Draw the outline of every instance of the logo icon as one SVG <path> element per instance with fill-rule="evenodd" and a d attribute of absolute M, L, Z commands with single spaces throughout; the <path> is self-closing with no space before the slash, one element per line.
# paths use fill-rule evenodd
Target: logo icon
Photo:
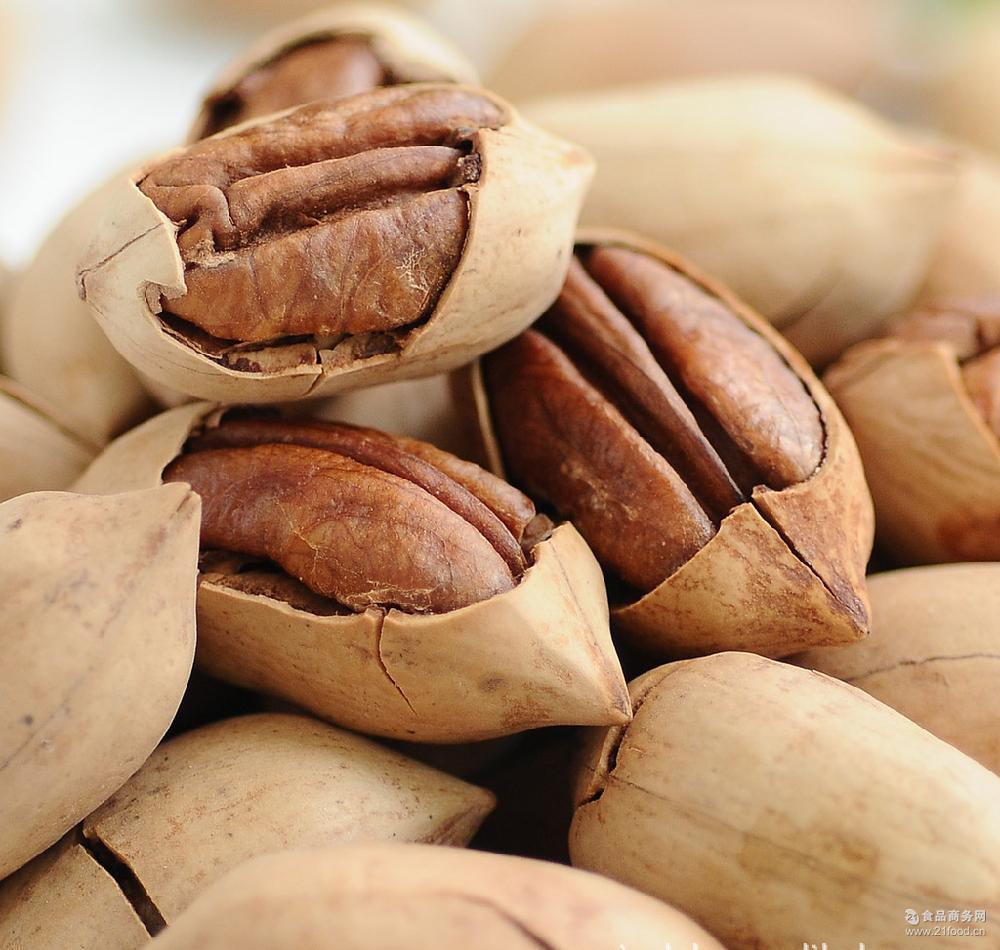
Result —
<path fill-rule="evenodd" d="M 905 909 L 905 919 L 908 924 L 914 925 L 920 922 L 920 916 L 917 911 L 911 908 Z"/>

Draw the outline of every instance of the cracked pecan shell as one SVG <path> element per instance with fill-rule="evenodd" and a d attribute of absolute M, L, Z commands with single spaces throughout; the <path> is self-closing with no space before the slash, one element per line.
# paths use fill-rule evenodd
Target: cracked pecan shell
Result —
<path fill-rule="evenodd" d="M 80 290 L 116 348 L 154 381 L 190 395 L 241 401 L 279 401 L 452 369 L 514 336 L 554 300 L 568 264 L 573 227 L 592 165 L 584 153 L 521 122 L 507 104 L 480 90 L 455 85 L 413 84 L 378 89 L 330 102 L 315 103 L 228 130 L 147 164 L 113 193 L 78 274 Z"/>
<path fill-rule="evenodd" d="M 1000 298 L 952 300 L 923 308 L 894 323 L 888 337 L 855 346 L 823 378 L 850 424 L 862 456 L 875 505 L 880 546 L 900 565 L 960 561 L 992 561 L 1000 559 Z"/>
<path fill-rule="evenodd" d="M 862 575 L 871 540 L 871 510 L 857 454 L 843 420 L 803 361 L 754 313 L 678 259 L 637 239 L 600 233 L 582 238 L 561 296 L 535 327 L 481 360 L 478 383 L 487 453 L 496 469 L 579 528 L 620 591 L 615 620 L 651 652 L 686 655 L 737 647 L 782 656 L 818 642 L 846 642 L 864 636 L 869 622 Z"/>
<path fill-rule="evenodd" d="M 245 121 L 312 101 L 337 98 L 384 86 L 426 81 L 476 83 L 476 71 L 460 52 L 426 26 L 423 21 L 401 10 L 360 7 L 324 10 L 302 18 L 264 36 L 228 67 L 206 96 L 188 137 L 193 142 Z"/>
<path fill-rule="evenodd" d="M 101 493 L 180 479 L 191 484 L 204 500 L 202 576 L 198 601 L 198 665 L 216 677 L 287 699 L 339 724 L 368 733 L 422 741 L 472 741 L 545 725 L 623 721 L 627 704 L 623 675 L 610 638 L 606 597 L 600 568 L 584 541 L 569 524 L 551 528 L 525 496 L 492 474 L 423 442 L 354 427 L 222 408 L 202 403 L 165 412 L 110 444 L 75 485 L 77 491 Z"/>

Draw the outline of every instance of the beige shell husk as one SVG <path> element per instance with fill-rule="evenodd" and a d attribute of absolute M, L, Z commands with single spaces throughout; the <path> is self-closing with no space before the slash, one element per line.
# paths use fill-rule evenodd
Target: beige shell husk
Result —
<path fill-rule="evenodd" d="M 424 766 L 368 740 L 299 715 L 261 714 L 230 719 L 185 734 L 161 745 L 132 780 L 82 824 L 83 844 L 134 901 L 137 889 L 144 899 L 135 909 L 155 908 L 145 916 L 170 924 L 203 889 L 247 858 L 282 850 L 393 840 L 465 846 L 495 802 L 491 793 Z M 47 915 L 58 919 L 48 924 L 68 932 L 80 921 L 63 919 L 63 909 L 49 904 L 48 894 L 68 873 L 61 857 L 52 868 L 44 857 L 23 869 L 18 886 L 33 888 L 38 896 L 13 923 L 13 934 L 0 921 L 0 946 L 16 946 L 34 919 Z M 9 882 L 0 886 L 0 907 L 9 899 Z M 111 950 L 126 950 L 139 944 L 121 942 Z M 32 883 L 44 875 L 49 879 L 45 889 Z"/>
<path fill-rule="evenodd" d="M 741 77 L 688 80 L 537 101 L 522 106 L 529 119 L 588 148 L 598 162 L 598 172 L 581 216 L 584 224 L 630 228 L 673 247 L 723 282 L 782 331 L 813 365 L 826 365 L 851 343 L 874 335 L 884 320 L 907 305 L 922 280 L 952 201 L 958 174 L 950 154 L 913 142 L 862 107 L 810 83 L 788 78 Z"/>
<path fill-rule="evenodd" d="M 1000 692 L 997 687 L 1000 664 L 1000 564 L 960 564 L 915 568 L 876 575 L 868 580 L 876 626 L 871 639 L 850 647 L 813 650 L 795 658 L 796 664 L 831 675 L 862 689 L 991 769 L 1000 774 Z"/>
<path fill-rule="evenodd" d="M 95 216 L 101 213 L 120 176 L 121 172 L 93 192 L 65 216 L 44 241 L 32 261 L 18 277 L 4 320 L 0 324 L 0 352 L 5 373 L 49 403 L 59 423 L 98 448 L 154 411 L 153 403 L 129 363 L 112 347 L 77 292 L 75 268 L 88 243 Z"/>
<path fill-rule="evenodd" d="M 485 739 L 549 725 L 609 724 L 627 719 L 628 701 L 623 674 L 608 629 L 607 601 L 600 568 L 578 532 L 564 524 L 533 549 L 534 562 L 516 588 L 465 608 L 433 616 L 371 609 L 359 615 L 317 616 L 272 599 L 202 580 L 198 602 L 198 666 L 214 676 L 286 699 L 326 719 L 369 734 L 428 742 L 458 742 Z M 78 491 L 103 492 L 159 484 L 162 472 L 198 425 L 216 425 L 222 409 L 202 402 L 165 412 L 112 443 L 75 484 Z"/>
<path fill-rule="evenodd" d="M 617 947 L 724 949 L 704 930 L 677 910 L 606 879 L 579 870 L 526 858 L 407 844 L 382 844 L 269 855 L 244 864 L 213 886 L 152 945 L 157 950 L 217 950 L 239 947 L 250 950 L 279 947 L 314 950 L 332 947 L 406 947 L 415 950 L 468 947 L 496 950 L 606 950 Z"/>
<path fill-rule="evenodd" d="M 33 491 L 56 490 L 68 487 L 95 457 L 96 449 L 59 425 L 53 418 L 53 411 L 12 381 L 0 375 L 0 501 Z"/>
<path fill-rule="evenodd" d="M 297 366 L 249 372 L 226 368 L 165 331 L 157 313 L 161 293 L 168 299 L 184 292 L 183 265 L 175 237 L 177 229 L 136 186 L 151 164 L 120 180 L 108 198 L 104 218 L 94 222 L 93 238 L 78 271 L 81 291 L 114 346 L 141 371 L 166 387 L 201 398 L 230 402 L 277 402 L 334 393 L 394 380 L 426 376 L 458 367 L 516 335 L 549 306 L 557 295 L 568 267 L 573 233 L 583 195 L 593 173 L 593 163 L 583 151 L 524 122 L 509 105 L 487 94 L 511 119 L 498 130 L 483 129 L 472 138 L 483 165 L 478 184 L 462 186 L 470 202 L 469 230 L 461 261 L 429 318 L 400 340 L 399 351 L 346 360 L 334 351 L 306 347 Z"/>
<path fill-rule="evenodd" d="M 906 950 L 914 941 L 905 934 L 905 909 L 947 908 L 985 910 L 991 928 L 1000 909 L 1000 777 L 856 688 L 825 676 L 747 654 L 729 653 L 662 666 L 631 683 L 636 718 L 625 729 L 591 730 L 581 758 L 570 847 L 573 863 L 605 874 L 669 902 L 710 929 L 731 950 L 792 947 L 820 937 L 834 947 L 865 945 L 886 950 Z M 961 948 L 968 938 L 941 936 L 933 946 Z"/>
<path fill-rule="evenodd" d="M 72 948 L 76 950 L 132 950 L 148 943 L 149 933 L 113 878 L 73 836 L 68 836 L 0 884 L 0 946 L 7 950 L 41 950 L 45 948 Z"/>
<path fill-rule="evenodd" d="M 852 429 L 863 460 L 875 507 L 879 545 L 901 565 L 973 560 L 1000 560 L 1000 443 L 968 396 L 953 349 L 943 344 L 886 339 L 859 344 L 828 371 L 824 380 Z"/>
<path fill-rule="evenodd" d="M 375 4 L 357 5 L 346 4 L 320 10 L 280 27 L 261 38 L 226 68 L 206 95 L 201 109 L 188 135 L 188 141 L 201 140 L 209 126 L 212 106 L 231 92 L 248 75 L 277 59 L 284 53 L 306 43 L 341 37 L 360 37 L 369 40 L 376 59 L 402 83 L 422 79 L 434 72 L 439 80 L 470 84 L 479 82 L 475 68 L 460 51 L 435 32 L 421 19 L 399 8 Z"/>
<path fill-rule="evenodd" d="M 21 496 L 0 506 L 0 648 L 8 674 L 0 698 L 0 811 L 4 830 L 0 838 L 0 879 L 43 851 L 115 791 L 142 765 L 169 727 L 184 692 L 193 661 L 200 501 L 186 485 L 171 485 L 123 495 L 94 497 L 48 492 Z"/>
<path fill-rule="evenodd" d="M 807 76 L 849 91 L 886 81 L 893 61 L 885 6 L 862 0 L 758 0 L 745 4 L 716 0 L 628 0 L 583 4 L 569 0 L 550 4 L 511 40 L 487 75 L 486 85 L 514 101 L 686 76 L 767 70 Z"/>
<path fill-rule="evenodd" d="M 610 244 L 633 248 L 654 257 L 691 278 L 721 300 L 773 346 L 801 380 L 821 414 L 826 438 L 825 453 L 819 468 L 808 480 L 780 491 L 757 487 L 750 502 L 737 507 L 724 519 L 714 537 L 682 567 L 638 601 L 612 609 L 612 621 L 641 651 L 662 658 L 684 657 L 735 649 L 779 657 L 813 646 L 856 641 L 868 634 L 869 614 L 864 575 L 874 530 L 871 502 L 851 432 L 828 394 L 804 361 L 773 328 L 731 294 L 674 253 L 632 234 L 605 229 L 585 229 L 578 237 L 578 244 Z M 474 405 L 482 441 L 479 457 L 498 474 L 503 474 L 501 451 L 491 421 L 486 391 L 478 364 L 466 372 L 471 394 L 465 401 Z"/>

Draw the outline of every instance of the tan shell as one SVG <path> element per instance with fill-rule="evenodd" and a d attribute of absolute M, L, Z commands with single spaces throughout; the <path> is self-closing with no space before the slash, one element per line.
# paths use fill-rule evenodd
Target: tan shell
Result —
<path fill-rule="evenodd" d="M 573 229 L 594 166 L 586 153 L 522 121 L 511 107 L 499 101 L 512 120 L 498 130 L 484 129 L 475 135 L 476 148 L 482 159 L 482 177 L 475 187 L 468 186 L 470 222 L 464 253 L 457 269 L 428 320 L 411 331 L 397 351 L 334 365 L 329 351 L 317 351 L 314 358 L 292 368 L 246 372 L 225 367 L 165 332 L 155 311 L 161 292 L 168 298 L 184 292 L 183 264 L 174 237 L 177 229 L 136 186 L 145 168 L 119 181 L 108 197 L 104 214 L 78 269 L 81 290 L 113 345 L 142 372 L 167 387 L 201 398 L 232 402 L 277 402 L 344 391 L 391 380 L 426 376 L 458 367 L 519 333 L 556 298 L 568 265 Z"/>
<path fill-rule="evenodd" d="M 554 864 L 516 857 L 415 845 L 385 844 L 269 855 L 246 863 L 219 882 L 151 945 L 158 950 L 262 950 L 278 947 L 318 950 L 334 947 L 406 947 L 415 950 L 472 947 L 488 950 L 609 950 L 616 947 L 723 949 L 717 941 L 679 911 L 604 878 Z"/>
<path fill-rule="evenodd" d="M 609 724 L 626 720 L 628 705 L 625 683 L 609 632 L 606 595 L 599 565 L 575 529 L 564 524 L 534 549 L 535 562 L 515 589 L 466 608 L 434 616 L 370 610 L 362 614 L 320 617 L 271 599 L 205 581 L 200 585 L 198 665 L 214 676 L 284 698 L 338 724 L 371 734 L 430 742 L 472 741 L 555 724 Z M 160 415 L 110 445 L 75 485 L 78 491 L 103 492 L 159 484 L 163 467 L 178 454 L 193 428 L 217 422 L 221 409 L 204 403 L 181 407 Z"/>
<path fill-rule="evenodd" d="M 882 950 L 907 950 L 915 941 L 905 934 L 907 908 L 985 910 L 991 931 L 1000 909 L 1000 778 L 859 690 L 822 675 L 746 654 L 724 654 L 660 667 L 631 683 L 636 719 L 625 729 L 592 730 L 581 763 L 570 846 L 573 863 L 605 874 L 669 902 L 708 927 L 732 950 L 796 947 L 807 941 L 827 940 L 831 948 L 862 944 Z M 966 937 L 939 937 L 934 948 L 960 948 L 970 943 Z"/>
<path fill-rule="evenodd" d="M 618 0 L 583 4 L 570 0 L 547 4 L 508 44 L 487 76 L 487 85 L 515 101 L 685 76 L 767 70 L 808 76 L 850 91 L 884 77 L 891 61 L 887 5 L 861 0 L 755 0 L 751 4 L 723 0 Z"/>
<path fill-rule="evenodd" d="M 918 298 L 920 303 L 935 303 L 948 298 L 1000 294 L 1000 256 L 995 252 L 1000 238 L 1000 162 L 994 157 L 967 149 L 961 153 L 959 187 L 957 198 L 947 219 L 943 235 L 933 255 Z"/>
<path fill-rule="evenodd" d="M 101 213 L 118 176 L 94 191 L 64 217 L 42 244 L 32 262 L 18 277 L 4 320 L 0 322 L 0 350 L 6 374 L 48 402 L 60 423 L 97 448 L 153 412 L 153 404 L 132 368 L 113 348 L 76 291 L 75 268 L 87 245 L 95 216 Z"/>
<path fill-rule="evenodd" d="M 188 141 L 195 141 L 203 137 L 208 126 L 210 104 L 230 92 L 247 75 L 278 57 L 287 50 L 307 42 L 342 36 L 359 36 L 369 39 L 379 61 L 404 82 L 422 78 L 433 72 L 443 78 L 472 85 L 478 81 L 476 70 L 460 51 L 436 33 L 422 20 L 404 10 L 392 6 L 343 4 L 314 12 L 274 30 L 258 40 L 221 74 L 206 95 L 201 109 L 188 135 Z"/>
<path fill-rule="evenodd" d="M 862 689 L 1000 774 L 1000 720 L 998 678 L 1000 671 L 1000 564 L 960 564 L 917 568 L 874 575 L 869 582 L 875 621 L 874 635 L 866 642 L 848 647 L 812 650 L 794 659 L 797 664 L 826 673 Z"/>
<path fill-rule="evenodd" d="M 826 365 L 851 343 L 874 335 L 881 323 L 908 303 L 924 275 L 954 193 L 957 169 L 949 154 L 911 142 L 863 108 L 811 84 L 788 78 L 741 77 L 691 80 L 536 101 L 522 107 L 531 120 L 586 147 L 597 158 L 599 170 L 583 211 L 582 223 L 631 228 L 677 249 L 725 283 L 782 331 L 813 365 Z"/>
<path fill-rule="evenodd" d="M 203 889 L 247 858 L 286 849 L 389 840 L 465 845 L 494 804 L 493 795 L 354 735 L 301 716 L 264 714 L 229 719 L 185 734 L 160 746 L 141 770 L 122 789 L 83 823 L 84 845 L 112 872 L 124 892 L 148 920 L 170 924 Z M 36 886 L 39 897 L 23 911 L 13 933 L 0 922 L 0 946 L 18 946 L 25 929 L 41 916 L 56 916 L 61 922 L 50 923 L 71 934 L 80 921 L 66 919 L 46 900 L 47 892 Z M 64 858 L 54 870 L 42 859 L 24 870 L 21 886 L 43 874 L 62 878 Z M 144 900 L 138 901 L 128 885 L 137 881 Z M 7 900 L 0 885 L 0 907 Z"/>
<path fill-rule="evenodd" d="M 736 649 L 778 657 L 801 651 L 808 646 L 852 642 L 867 635 L 869 614 L 864 575 L 873 535 L 873 515 L 859 457 L 851 433 L 831 398 L 801 357 L 770 326 L 729 291 L 668 250 L 630 234 L 600 228 L 581 231 L 578 244 L 621 244 L 651 254 L 691 277 L 720 299 L 774 346 L 801 379 L 821 413 L 827 441 L 823 462 L 809 480 L 781 491 L 758 487 L 751 502 L 735 508 L 723 521 L 716 535 L 680 569 L 636 602 L 612 609 L 612 621 L 643 651 L 659 657 L 683 657 Z M 488 401 L 478 365 L 469 370 L 470 402 L 475 405 L 483 445 L 480 454 L 495 472 L 503 474 L 502 459 L 489 414 Z"/>
<path fill-rule="evenodd" d="M 0 879 L 45 849 L 116 790 L 140 767 L 168 729 L 186 687 L 194 652 L 196 586 L 200 501 L 185 485 L 172 485 L 129 494 L 96 498 L 60 493 L 28 494 L 0 505 L 0 648 L 7 673 L 0 695 L 0 810 L 4 830 L 0 838 Z"/>
<path fill-rule="evenodd" d="M 850 424 L 860 451 L 875 504 L 880 545 L 898 562 L 911 564 L 972 560 L 1000 560 L 1000 442 L 968 397 L 953 350 L 942 344 L 886 339 L 864 343 L 854 348 L 824 376 L 827 386 Z"/>
<path fill-rule="evenodd" d="M 65 489 L 79 476 L 95 455 L 96 449 L 62 427 L 52 419 L 52 410 L 9 379 L 0 376 L 0 502 L 31 491 Z"/>

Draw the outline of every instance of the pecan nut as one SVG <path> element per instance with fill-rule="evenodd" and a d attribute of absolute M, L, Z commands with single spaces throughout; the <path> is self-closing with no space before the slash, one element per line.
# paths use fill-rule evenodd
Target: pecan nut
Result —
<path fill-rule="evenodd" d="M 819 400 L 816 380 L 742 307 L 654 249 L 622 239 L 580 244 L 560 299 L 532 329 L 482 360 L 482 377 L 504 469 L 514 482 L 578 526 L 610 576 L 623 585 L 622 600 L 640 600 L 669 582 L 710 547 L 734 511 L 746 505 L 786 542 L 786 551 L 831 594 L 827 607 L 840 615 L 847 639 L 861 635 L 868 624 L 861 579 L 865 543 L 843 542 L 835 560 L 820 567 L 813 548 L 796 535 L 810 526 L 780 510 L 782 495 L 792 496 L 818 476 L 829 450 L 828 427 L 843 425 Z M 847 461 L 853 482 L 848 489 L 861 498 L 838 529 L 845 536 L 865 532 L 867 504 L 856 456 Z M 770 579 L 780 588 L 780 571 L 761 563 L 761 596 Z M 779 640 L 764 649 L 783 653 L 795 644 Z M 694 641 L 670 649 L 698 651 Z"/>
<path fill-rule="evenodd" d="M 523 123 L 509 105 L 481 90 L 456 85 L 412 84 L 381 88 L 335 101 L 310 104 L 200 140 L 139 170 L 108 196 L 104 215 L 78 271 L 78 287 L 116 348 L 154 381 L 190 395 L 244 402 L 279 401 L 453 369 L 517 334 L 552 302 L 565 275 L 576 217 L 593 166 L 586 154 Z"/>

